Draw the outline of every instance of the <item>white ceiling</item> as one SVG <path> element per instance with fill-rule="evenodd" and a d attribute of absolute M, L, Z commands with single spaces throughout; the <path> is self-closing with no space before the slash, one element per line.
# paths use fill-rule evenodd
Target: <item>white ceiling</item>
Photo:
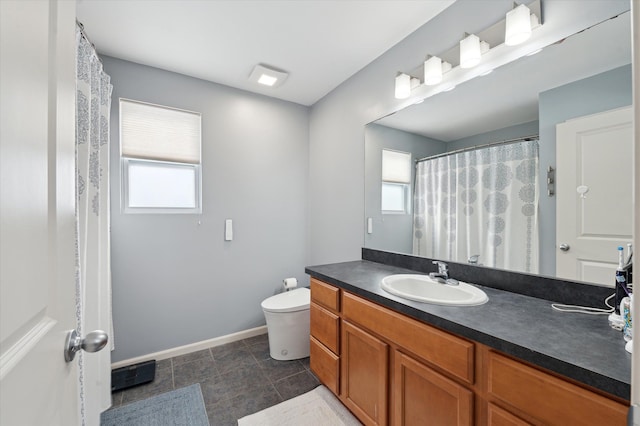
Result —
<path fill-rule="evenodd" d="M 99 53 L 187 75 L 305 105 L 312 105 L 339 85 L 454 2 L 456 0 L 367 0 L 147 0 L 77 0 L 77 16 Z M 247 79 L 253 68 L 258 62 L 290 72 L 287 81 L 278 88 L 259 87 Z"/>

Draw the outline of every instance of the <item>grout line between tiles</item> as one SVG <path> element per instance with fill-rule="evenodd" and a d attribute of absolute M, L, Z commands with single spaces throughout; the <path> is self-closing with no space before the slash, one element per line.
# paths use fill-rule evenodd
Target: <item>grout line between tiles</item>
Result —
<path fill-rule="evenodd" d="M 274 389 L 276 392 L 276 393 L 279 397 L 281 401 L 284 401 L 285 400 L 283 396 L 280 393 L 275 385 L 275 384 L 271 383 L 273 384 L 271 384 Z"/>

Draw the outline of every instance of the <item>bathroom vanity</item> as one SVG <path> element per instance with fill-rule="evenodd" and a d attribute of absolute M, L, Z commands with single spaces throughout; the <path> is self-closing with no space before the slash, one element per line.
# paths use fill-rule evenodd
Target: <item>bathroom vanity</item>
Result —
<path fill-rule="evenodd" d="M 483 286 L 490 300 L 482 306 L 451 307 L 426 304 L 403 299 L 385 292 L 379 285 L 384 276 L 415 271 L 380 263 L 363 260 L 307 268 L 306 272 L 311 275 L 311 370 L 365 424 L 371 424 L 502 425 L 552 424 L 573 425 L 625 425 L 629 403 L 631 358 L 624 350 L 621 333 L 609 328 L 606 317 L 563 313 L 552 310 L 548 300 Z"/>

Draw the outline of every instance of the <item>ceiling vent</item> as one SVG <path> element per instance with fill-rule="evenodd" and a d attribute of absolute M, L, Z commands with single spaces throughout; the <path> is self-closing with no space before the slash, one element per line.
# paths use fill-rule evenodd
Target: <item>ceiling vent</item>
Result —
<path fill-rule="evenodd" d="M 277 87 L 283 84 L 288 76 L 287 72 L 270 67 L 263 64 L 257 64 L 254 68 L 249 77 L 250 81 L 266 86 L 271 87 Z"/>

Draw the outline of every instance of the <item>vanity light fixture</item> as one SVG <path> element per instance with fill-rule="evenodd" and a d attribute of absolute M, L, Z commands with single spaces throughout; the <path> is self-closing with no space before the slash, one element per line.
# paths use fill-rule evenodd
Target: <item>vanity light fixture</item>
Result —
<path fill-rule="evenodd" d="M 284 82 L 288 76 L 287 72 L 270 67 L 263 64 L 257 64 L 254 68 L 249 77 L 250 81 L 266 86 L 271 87 L 277 87 L 284 83 Z"/>
<path fill-rule="evenodd" d="M 464 69 L 472 68 L 480 62 L 482 54 L 488 52 L 490 48 L 489 44 L 482 40 L 477 36 L 473 34 L 466 34 L 459 44 L 460 50 L 460 67 Z"/>
<path fill-rule="evenodd" d="M 432 56 L 424 62 L 424 83 L 427 85 L 434 85 L 440 83 L 442 80 L 442 61 L 440 57 Z"/>
<path fill-rule="evenodd" d="M 416 68 L 408 72 L 401 72 L 396 76 L 395 87 L 395 97 L 399 99 L 409 98 L 416 87 L 420 85 L 420 80 L 412 76 L 422 73 L 424 87 L 420 88 L 414 95 L 419 95 L 424 98 L 443 91 L 442 88 L 429 88 L 443 83 L 444 75 L 455 67 L 455 71 L 445 82 L 449 85 L 454 84 L 491 73 L 496 66 L 510 62 L 508 58 L 514 54 L 523 55 L 522 49 L 516 49 L 503 55 L 506 62 L 497 54 L 491 55 L 494 46 L 500 47 L 500 52 L 504 46 L 514 46 L 522 43 L 531 37 L 533 31 L 542 25 L 542 0 L 519 0 L 526 1 L 527 5 L 513 2 L 512 10 L 506 12 L 505 18 L 485 29 L 473 34 L 464 33 L 462 39 L 447 51 L 440 53 L 436 56 L 428 55 L 420 68 Z M 482 70 L 466 71 L 481 64 Z M 488 57 L 483 61 L 485 53 Z M 532 55 L 538 52 L 532 52 L 528 55 Z"/>
<path fill-rule="evenodd" d="M 451 64 L 443 60 L 439 57 L 433 56 L 424 61 L 424 85 L 435 85 L 441 82 L 443 78 L 443 74 L 451 70 Z"/>
<path fill-rule="evenodd" d="M 396 77 L 395 82 L 395 99 L 405 99 L 410 96 L 411 88 L 411 76 L 407 74 L 403 73 L 399 73 Z"/>
<path fill-rule="evenodd" d="M 537 16 L 531 13 L 530 9 L 526 5 L 522 4 L 517 6 L 506 14 L 505 27 L 505 45 L 510 46 L 514 46 L 522 43 L 528 39 L 531 35 L 533 28 L 539 26 L 539 21 Z"/>
<path fill-rule="evenodd" d="M 396 78 L 395 85 L 395 99 L 405 99 L 409 97 L 411 93 L 411 90 L 415 88 L 420 85 L 420 80 L 405 73 L 399 73 Z"/>

